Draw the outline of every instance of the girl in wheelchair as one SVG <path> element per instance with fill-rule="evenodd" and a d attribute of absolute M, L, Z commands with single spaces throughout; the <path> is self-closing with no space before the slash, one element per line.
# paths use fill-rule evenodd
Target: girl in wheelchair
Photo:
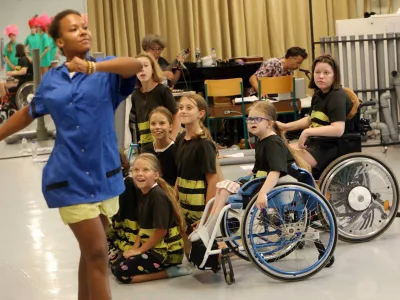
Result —
<path fill-rule="evenodd" d="M 287 144 L 286 140 L 281 131 L 276 125 L 277 114 L 274 105 L 268 101 L 257 101 L 250 107 L 247 121 L 248 131 L 258 137 L 259 141 L 256 146 L 255 151 L 255 164 L 251 174 L 245 179 L 249 180 L 252 178 L 267 176 L 267 177 L 260 191 L 256 204 L 257 208 L 261 209 L 267 207 L 267 193 L 279 182 L 297 181 L 297 171 L 290 167 L 295 161 L 299 167 L 310 170 L 310 167 L 300 158 L 295 157 Z M 238 192 L 244 178 L 240 178 L 236 181 L 226 180 L 217 183 L 217 190 L 215 200 L 210 214 L 205 224 L 201 226 L 190 235 L 189 239 L 193 242 L 201 239 L 205 245 L 207 245 L 212 232 L 215 228 L 219 213 L 226 204 L 228 196 Z"/>
<path fill-rule="evenodd" d="M 340 87 L 340 71 L 339 66 L 331 55 L 325 54 L 316 58 L 312 65 L 312 76 L 308 87 L 315 90 L 312 100 L 310 117 L 305 117 L 299 120 L 285 124 L 277 121 L 277 123 L 280 129 L 286 131 L 292 131 L 304 129 L 299 138 L 297 144 L 290 144 L 299 156 L 300 156 L 313 168 L 321 170 L 337 157 L 337 144 L 331 141 L 317 140 L 313 140 L 307 139 L 311 136 L 334 137 L 341 137 L 348 129 L 346 126 L 346 118 L 352 110 L 353 104 L 347 95 L 345 90 Z"/>
<path fill-rule="evenodd" d="M 182 262 L 184 254 L 181 232 L 186 230 L 185 220 L 181 214 L 178 202 L 175 199 L 175 195 L 173 189 L 160 177 L 161 173 L 161 168 L 158 160 L 153 154 L 143 153 L 136 158 L 133 167 L 133 178 L 135 185 L 139 191 L 135 207 L 138 223 L 138 233 L 136 236 L 134 245 L 124 251 L 120 257 L 114 261 L 112 268 L 113 275 L 122 283 L 136 283 L 153 280 L 181 276 L 191 274 L 191 269 L 184 267 L 178 267 Z"/>
<path fill-rule="evenodd" d="M 28 82 L 33 80 L 33 69 L 32 64 L 26 55 L 25 48 L 23 44 L 17 44 L 16 49 L 16 56 L 18 59 L 18 63 L 14 70 L 6 73 L 7 76 L 18 80 L 18 82 L 15 86 L 13 79 L 12 84 L 4 82 L 0 82 L 0 93 L 2 94 L 1 105 L 0 109 L 5 120 L 13 114 L 17 109 L 15 101 L 13 96 L 24 83 Z"/>

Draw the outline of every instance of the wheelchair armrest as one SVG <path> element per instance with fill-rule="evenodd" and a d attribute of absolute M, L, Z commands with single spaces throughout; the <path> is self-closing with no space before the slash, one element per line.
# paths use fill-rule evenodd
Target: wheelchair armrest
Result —
<path fill-rule="evenodd" d="M 263 184 L 266 179 L 266 176 L 257 178 L 254 179 L 249 181 L 243 185 L 241 187 L 238 193 L 243 196 L 250 196 L 254 195 L 256 191 L 261 184 Z"/>
<path fill-rule="evenodd" d="M 346 133 L 339 137 L 318 136 L 311 136 L 308 138 L 312 141 L 329 141 L 333 142 L 347 140 L 360 140 L 361 138 L 360 134 L 358 133 Z"/>
<path fill-rule="evenodd" d="M 377 101 L 368 101 L 360 103 L 359 108 L 359 109 L 363 107 L 374 106 L 377 104 Z"/>

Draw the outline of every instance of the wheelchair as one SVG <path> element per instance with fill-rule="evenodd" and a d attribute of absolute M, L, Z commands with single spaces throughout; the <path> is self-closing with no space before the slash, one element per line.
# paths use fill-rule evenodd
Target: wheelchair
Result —
<path fill-rule="evenodd" d="M 250 261 L 263 273 L 275 279 L 285 281 L 297 281 L 313 276 L 324 268 L 332 265 L 334 261 L 333 255 L 337 240 L 337 226 L 332 206 L 321 193 L 316 190 L 312 176 L 305 170 L 299 169 L 294 163 L 293 168 L 297 169 L 301 177 L 298 182 L 280 183 L 268 193 L 268 207 L 260 210 L 256 208 L 255 203 L 260 189 L 266 178 L 264 177 L 254 179 L 242 185 L 239 192 L 228 197 L 227 204 L 220 213 L 215 227 L 207 245 L 200 241 L 194 242 L 188 259 L 201 270 L 211 269 L 216 273 L 219 269 L 219 255 L 226 283 L 230 285 L 236 282 L 230 257 L 232 253 L 243 259 Z M 207 203 L 200 225 L 204 224 L 207 215 L 215 198 Z M 226 243 L 226 248 L 218 249 L 216 242 L 222 242 Z M 219 225 L 221 236 L 217 237 Z M 323 223 L 318 220 L 323 219 Z"/>
<path fill-rule="evenodd" d="M 313 139 L 334 142 L 337 146 L 337 158 L 325 165 L 319 166 L 313 171 L 313 176 L 317 180 L 321 192 L 331 204 L 337 219 L 339 239 L 346 242 L 355 243 L 365 242 L 375 239 L 388 229 L 396 217 L 399 205 L 399 190 L 396 177 L 391 169 L 381 161 L 372 155 L 361 153 L 361 144 L 362 138 L 370 128 L 369 121 L 360 118 L 360 112 L 363 107 L 377 104 L 372 101 L 361 102 L 351 90 L 345 89 L 348 95 L 352 100 L 355 113 L 349 121 L 350 125 L 354 128 L 354 133 L 345 134 L 340 138 L 320 137 L 313 137 Z"/>
<path fill-rule="evenodd" d="M 9 88 L 9 96 L 10 100 L 9 103 L 5 104 L 2 103 L 0 110 L 0 125 L 9 118 L 17 111 L 28 105 L 32 100 L 35 92 L 34 81 L 29 81 L 18 85 L 14 87 Z"/>

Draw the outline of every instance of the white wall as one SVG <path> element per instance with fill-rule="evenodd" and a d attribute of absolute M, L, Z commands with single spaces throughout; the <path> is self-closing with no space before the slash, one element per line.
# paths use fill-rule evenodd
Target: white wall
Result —
<path fill-rule="evenodd" d="M 16 24 L 19 28 L 19 35 L 17 41 L 23 43 L 30 31 L 28 24 L 28 21 L 33 15 L 47 13 L 50 17 L 65 9 L 74 9 L 81 12 L 87 12 L 87 0 L 0 0 L 0 38 L 4 38 L 5 43 L 8 42 L 8 38 L 4 34 L 4 29 L 11 24 Z"/>

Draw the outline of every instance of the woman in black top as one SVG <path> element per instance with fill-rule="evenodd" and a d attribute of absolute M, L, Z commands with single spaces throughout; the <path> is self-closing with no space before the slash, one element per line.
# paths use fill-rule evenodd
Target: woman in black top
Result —
<path fill-rule="evenodd" d="M 341 137 L 345 132 L 345 125 L 346 117 L 352 107 L 352 103 L 346 93 L 340 86 L 340 72 L 339 67 L 331 55 L 328 54 L 320 56 L 314 60 L 312 67 L 312 77 L 308 88 L 314 88 L 315 92 L 312 101 L 310 117 L 305 117 L 297 121 L 285 124 L 277 122 L 278 126 L 284 131 L 303 130 L 297 144 L 291 145 L 304 160 L 314 168 L 322 168 L 337 157 L 337 148 L 334 143 L 323 141 L 309 141 L 307 137 L 314 136 Z"/>
<path fill-rule="evenodd" d="M 17 45 L 16 46 L 16 56 L 18 59 L 18 64 L 15 71 L 10 71 L 6 73 L 7 76 L 11 76 L 16 78 L 19 79 L 18 86 L 9 88 L 9 92 L 16 92 L 19 88 L 23 84 L 30 81 L 33 81 L 33 67 L 32 63 L 26 55 L 25 51 L 25 47 L 23 44 L 19 44 Z"/>
<path fill-rule="evenodd" d="M 7 91 L 6 87 L 8 88 L 8 92 L 15 93 L 24 82 L 33 81 L 33 67 L 31 62 L 28 58 L 25 53 L 25 48 L 23 44 L 16 44 L 16 56 L 18 59 L 18 63 L 14 71 L 9 71 L 5 74 L 9 77 L 13 77 L 19 80 L 17 86 L 8 86 L 6 82 L 2 81 L 0 83 L 0 93 L 3 97 L 5 101 L 6 99 Z"/>

